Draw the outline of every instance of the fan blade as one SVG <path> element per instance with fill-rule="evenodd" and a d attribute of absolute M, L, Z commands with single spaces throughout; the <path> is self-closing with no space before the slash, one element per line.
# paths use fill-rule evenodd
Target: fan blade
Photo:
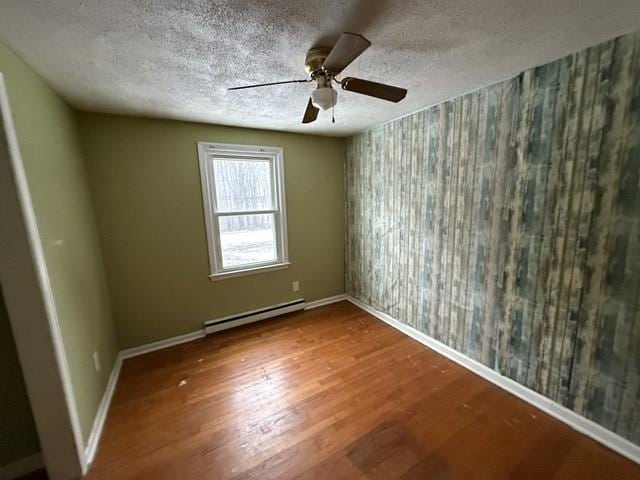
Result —
<path fill-rule="evenodd" d="M 401 88 L 352 77 L 346 77 L 340 82 L 342 89 L 370 96 L 397 103 L 406 97 L 407 91 L 408 90 Z"/>
<path fill-rule="evenodd" d="M 319 109 L 312 104 L 311 98 L 310 97 L 303 117 L 302 124 L 310 123 L 316 120 L 316 119 L 318 115 Z"/>
<path fill-rule="evenodd" d="M 358 34 L 348 33 L 343 33 L 325 60 L 323 66 L 326 70 L 335 75 L 338 74 L 351 63 L 368 48 L 372 44 L 366 38 Z"/>
<path fill-rule="evenodd" d="M 284 84 L 297 83 L 306 83 L 312 81 L 311 79 L 305 79 L 303 80 L 295 80 L 275 82 L 260 84 L 244 86 L 227 88 L 229 89 L 227 90 L 236 90 L 254 88 L 268 86 Z"/>

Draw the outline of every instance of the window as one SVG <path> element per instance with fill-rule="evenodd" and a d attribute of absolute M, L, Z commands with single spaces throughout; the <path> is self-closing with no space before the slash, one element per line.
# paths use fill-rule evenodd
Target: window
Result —
<path fill-rule="evenodd" d="M 284 183 L 283 152 L 281 148 L 207 143 L 199 142 L 198 147 L 210 264 L 211 278 L 216 279 L 268 270 L 285 268 L 289 265 L 288 258 Z"/>

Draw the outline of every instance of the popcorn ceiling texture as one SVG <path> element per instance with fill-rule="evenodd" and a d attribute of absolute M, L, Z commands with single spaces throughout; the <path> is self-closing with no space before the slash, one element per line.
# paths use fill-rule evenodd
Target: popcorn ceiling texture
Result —
<path fill-rule="evenodd" d="M 345 136 L 509 77 L 525 69 L 635 29 L 640 23 L 640 3 L 636 0 L 541 0 L 409 1 L 322 0 L 311 2 L 283 0 L 135 1 L 125 0 L 43 1 L 3 0 L 0 17 L 0 36 L 43 76 L 71 104 L 79 109 L 281 130 Z M 332 44 L 343 30 L 363 33 L 374 45 L 344 73 L 409 88 L 408 97 L 398 105 L 341 91 L 334 125 L 330 121 L 330 112 L 323 112 L 316 123 L 303 126 L 300 122 L 312 84 L 295 84 L 229 93 L 226 88 L 231 86 L 306 77 L 303 67 L 305 51 L 316 43 Z"/>

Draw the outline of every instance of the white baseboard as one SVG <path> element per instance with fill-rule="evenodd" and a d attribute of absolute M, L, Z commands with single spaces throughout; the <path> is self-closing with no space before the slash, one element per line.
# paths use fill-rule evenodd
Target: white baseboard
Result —
<path fill-rule="evenodd" d="M 120 373 L 123 359 L 122 352 L 117 355 L 115 363 L 113 367 L 99 407 L 94 420 L 84 453 L 85 457 L 86 470 L 88 471 L 94 459 L 107 416 L 107 415 Z"/>
<path fill-rule="evenodd" d="M 207 333 L 204 329 L 143 345 L 123 350 L 120 354 L 122 360 L 184 343 L 203 338 L 210 332 L 208 326 Z M 306 303 L 291 310 L 294 311 L 304 308 L 306 310 L 345 300 L 347 299 L 347 294 L 341 294 Z M 291 312 L 280 309 L 271 316 L 280 315 Z M 261 319 L 270 318 L 267 316 L 259 318 Z M 234 326 L 239 326 L 234 323 Z"/>
<path fill-rule="evenodd" d="M 446 345 L 374 308 L 351 296 L 347 296 L 347 300 L 410 337 L 489 381 L 546 413 L 576 430 L 640 465 L 640 447 L 594 422 L 570 410 L 509 378 L 503 376 L 494 370 L 478 362 Z"/>
<path fill-rule="evenodd" d="M 12 480 L 27 475 L 40 469 L 45 468 L 41 454 L 38 453 L 21 459 L 4 466 L 0 466 L 0 480 Z"/>
<path fill-rule="evenodd" d="M 95 457 L 109 409 L 118 380 L 122 366 L 123 360 L 147 353 L 159 350 L 205 337 L 204 330 L 194 332 L 151 343 L 128 349 L 123 350 L 118 354 L 93 423 L 90 435 L 84 450 L 86 468 L 84 474 L 88 471 Z"/>
<path fill-rule="evenodd" d="M 305 310 L 309 310 L 330 304 L 342 301 L 347 299 L 347 294 L 340 294 L 334 296 L 328 297 L 321 299 L 309 302 L 306 303 Z"/>
<path fill-rule="evenodd" d="M 195 340 L 200 339 L 205 337 L 204 329 L 154 342 L 131 348 L 121 351 L 120 354 L 123 360 L 129 358 L 170 347 Z"/>

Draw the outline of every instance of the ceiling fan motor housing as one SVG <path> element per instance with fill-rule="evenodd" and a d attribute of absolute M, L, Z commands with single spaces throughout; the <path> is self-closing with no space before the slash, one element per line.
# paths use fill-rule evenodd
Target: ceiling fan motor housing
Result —
<path fill-rule="evenodd" d="M 305 59 L 305 71 L 313 77 L 316 72 L 324 71 L 322 67 L 325 61 L 331 50 L 331 47 L 324 47 L 321 46 L 317 47 L 313 47 L 307 51 Z"/>

